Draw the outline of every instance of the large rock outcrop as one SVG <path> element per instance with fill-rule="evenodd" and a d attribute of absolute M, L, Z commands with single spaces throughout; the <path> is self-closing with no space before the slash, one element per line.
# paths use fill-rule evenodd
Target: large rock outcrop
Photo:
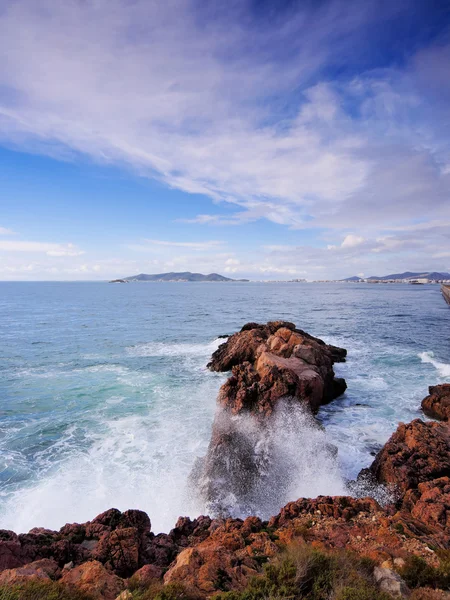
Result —
<path fill-rule="evenodd" d="M 345 360 L 346 350 L 329 345 L 299 329 L 292 322 L 276 321 L 263 325 L 252 323 L 246 325 L 237 333 L 229 337 L 212 356 L 209 368 L 216 371 L 232 370 L 232 374 L 220 389 L 218 400 L 218 406 L 207 456 L 196 465 L 192 476 L 193 488 L 199 489 L 209 508 L 215 514 L 230 515 L 234 506 L 239 512 L 252 510 L 255 505 L 255 495 L 265 495 L 264 485 L 269 485 L 269 472 L 274 463 L 273 456 L 279 422 L 276 418 L 282 407 L 284 411 L 293 413 L 299 407 L 310 415 L 316 413 L 320 406 L 331 401 L 346 390 L 345 380 L 335 377 L 333 364 Z M 277 490 L 283 485 L 282 472 Z M 315 420 L 310 426 L 319 427 Z M 283 482 L 287 485 L 288 473 Z M 334 453 L 330 446 L 327 451 Z"/>
<path fill-rule="evenodd" d="M 450 417 L 450 384 L 442 384 L 429 387 L 429 395 L 422 401 L 421 406 L 424 413 L 429 417 L 444 421 L 449 421 Z"/>
<path fill-rule="evenodd" d="M 323 405 L 345 392 L 346 386 L 344 379 L 336 379 L 332 366 L 336 362 L 344 362 L 347 350 L 329 345 L 297 328 L 291 322 L 277 321 L 261 325 L 254 323 L 247 324 L 237 333 L 231 336 L 213 355 L 208 367 L 215 371 L 232 371 L 232 375 L 220 390 L 218 403 L 235 415 L 244 412 L 251 412 L 257 415 L 267 416 L 272 413 L 279 399 L 287 396 L 295 398 L 308 406 L 314 413 Z"/>

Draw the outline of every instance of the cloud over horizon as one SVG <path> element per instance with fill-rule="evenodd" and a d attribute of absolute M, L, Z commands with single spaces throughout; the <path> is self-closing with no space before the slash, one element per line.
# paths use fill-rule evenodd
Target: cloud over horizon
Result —
<path fill-rule="evenodd" d="M 114 165 L 186 193 L 186 209 L 172 220 L 189 227 L 245 227 L 265 221 L 293 232 L 315 231 L 313 243 L 296 243 L 293 250 L 264 250 L 264 237 L 247 252 L 230 251 L 213 239 L 191 239 L 122 241 L 131 252 L 155 251 L 156 268 L 165 265 L 230 269 L 240 273 L 295 274 L 342 276 L 369 270 L 400 270 L 404 267 L 450 269 L 448 252 L 450 209 L 450 47 L 449 13 L 444 2 L 325 1 L 281 3 L 272 13 L 267 2 L 204 3 L 198 0 L 169 0 L 164 3 L 122 0 L 70 1 L 64 2 L 18 0 L 5 4 L 0 13 L 0 143 L 8 147 L 76 162 L 81 154 L 102 165 Z M 211 200 L 211 212 L 195 212 L 189 194 L 202 194 Z M 46 255 L 75 257 L 69 246 L 57 246 Z M 27 242 L 2 242 L 0 250 L 15 252 Z M 216 263 L 202 263 L 201 251 L 214 251 Z"/>

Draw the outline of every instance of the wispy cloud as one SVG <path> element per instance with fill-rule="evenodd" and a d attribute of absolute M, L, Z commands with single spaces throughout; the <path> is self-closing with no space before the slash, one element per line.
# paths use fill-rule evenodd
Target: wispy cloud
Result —
<path fill-rule="evenodd" d="M 295 257 L 275 243 L 267 256 L 233 265 L 218 264 L 228 268 L 278 273 L 342 267 L 368 270 L 375 257 L 381 270 L 384 256 L 401 258 L 403 252 L 421 252 L 417 262 L 443 256 L 432 233 L 440 223 L 450 222 L 450 52 L 447 36 L 434 43 L 423 39 L 393 64 L 387 58 L 379 69 L 368 58 L 379 32 L 404 22 L 421 7 L 409 0 L 391 3 L 353 0 L 295 3 L 272 19 L 253 14 L 251 2 L 199 3 L 194 0 L 147 1 L 101 0 L 93 2 L 15 0 L 0 11 L 0 142 L 66 159 L 81 152 L 101 163 L 122 165 L 186 192 L 205 195 L 225 208 L 216 215 L 205 212 L 181 219 L 187 224 L 213 226 L 245 225 L 263 219 L 295 231 L 310 228 L 329 231 L 330 241 L 319 248 L 296 246 Z M 201 253 L 220 248 L 220 241 L 182 242 L 149 240 L 127 246 L 134 251 L 174 250 Z M 29 252 L 44 252 L 52 256 L 72 256 L 79 251 L 64 245 L 29 245 Z M 421 239 L 407 236 L 419 230 L 426 233 Z M 186 257 L 170 255 L 172 262 Z M 8 249 L 18 253 L 20 245 Z"/>
<path fill-rule="evenodd" d="M 210 241 L 194 242 L 184 242 L 163 240 L 145 239 L 143 243 L 126 245 L 129 249 L 137 251 L 154 251 L 157 247 L 168 249 L 187 249 L 201 252 L 216 249 L 224 245 L 223 241 L 214 240 Z"/>
<path fill-rule="evenodd" d="M 72 244 L 61 244 L 40 242 L 28 241 L 20 241 L 0 240 L 0 251 L 9 252 L 21 252 L 33 254 L 38 254 L 42 253 L 52 257 L 71 257 L 83 255 L 84 252 Z"/>
<path fill-rule="evenodd" d="M 0 227 L 0 235 L 17 235 L 15 234 L 17 233 L 12 230 L 4 227 Z"/>
<path fill-rule="evenodd" d="M 449 65 L 449 47 L 442 46 L 418 52 L 402 70 L 393 68 L 336 81 L 323 74 L 328 66 L 345 66 L 364 44 L 364 37 L 375 22 L 389 21 L 410 9 L 407 2 L 377 10 L 377 3 L 335 0 L 324 3 L 301 5 L 276 23 L 252 29 L 254 52 L 248 50 L 248 4 L 222 11 L 221 19 L 210 19 L 206 28 L 193 0 L 170 0 L 164 3 L 116 0 L 87 3 L 42 1 L 38 9 L 32 0 L 19 0 L 5 7 L 0 17 L 1 44 L 7 54 L 0 63 L 0 75 L 6 89 L 0 104 L 2 139 L 40 147 L 43 152 L 47 143 L 87 153 L 100 161 L 127 163 L 144 174 L 161 178 L 171 186 L 237 205 L 246 211 L 224 220 L 231 223 L 261 218 L 296 227 L 307 214 L 315 218 L 311 221 L 337 227 L 350 215 L 353 221 L 379 223 L 387 216 L 401 223 L 427 208 L 436 217 L 448 212 L 448 200 L 450 156 L 444 142 L 449 133 L 447 126 L 449 109 L 443 99 L 449 86 L 440 89 L 441 99 L 437 97 L 438 82 Z M 273 99 L 283 97 L 288 110 L 275 113 Z M 199 214 L 195 222 L 220 223 L 222 218 Z"/>

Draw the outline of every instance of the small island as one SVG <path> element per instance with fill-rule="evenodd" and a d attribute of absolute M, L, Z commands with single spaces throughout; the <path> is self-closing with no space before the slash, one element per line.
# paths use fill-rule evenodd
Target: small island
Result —
<path fill-rule="evenodd" d="M 237 282 L 247 282 L 250 280 L 244 279 L 232 279 L 216 273 L 212 273 L 205 275 L 200 273 L 184 272 L 168 272 L 170 273 L 150 274 L 140 274 L 110 281 L 109 283 L 119 283 L 142 282 Z"/>

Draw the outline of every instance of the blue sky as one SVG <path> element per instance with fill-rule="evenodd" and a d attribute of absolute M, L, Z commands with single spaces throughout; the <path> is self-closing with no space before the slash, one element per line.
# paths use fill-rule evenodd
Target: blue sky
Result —
<path fill-rule="evenodd" d="M 344 0 L 298 1 L 114 0 L 12 1 L 0 5 L 0 280 L 107 279 L 141 272 L 202 271 L 255 279 L 332 278 L 413 270 L 450 270 L 450 3 L 446 0 Z"/>

